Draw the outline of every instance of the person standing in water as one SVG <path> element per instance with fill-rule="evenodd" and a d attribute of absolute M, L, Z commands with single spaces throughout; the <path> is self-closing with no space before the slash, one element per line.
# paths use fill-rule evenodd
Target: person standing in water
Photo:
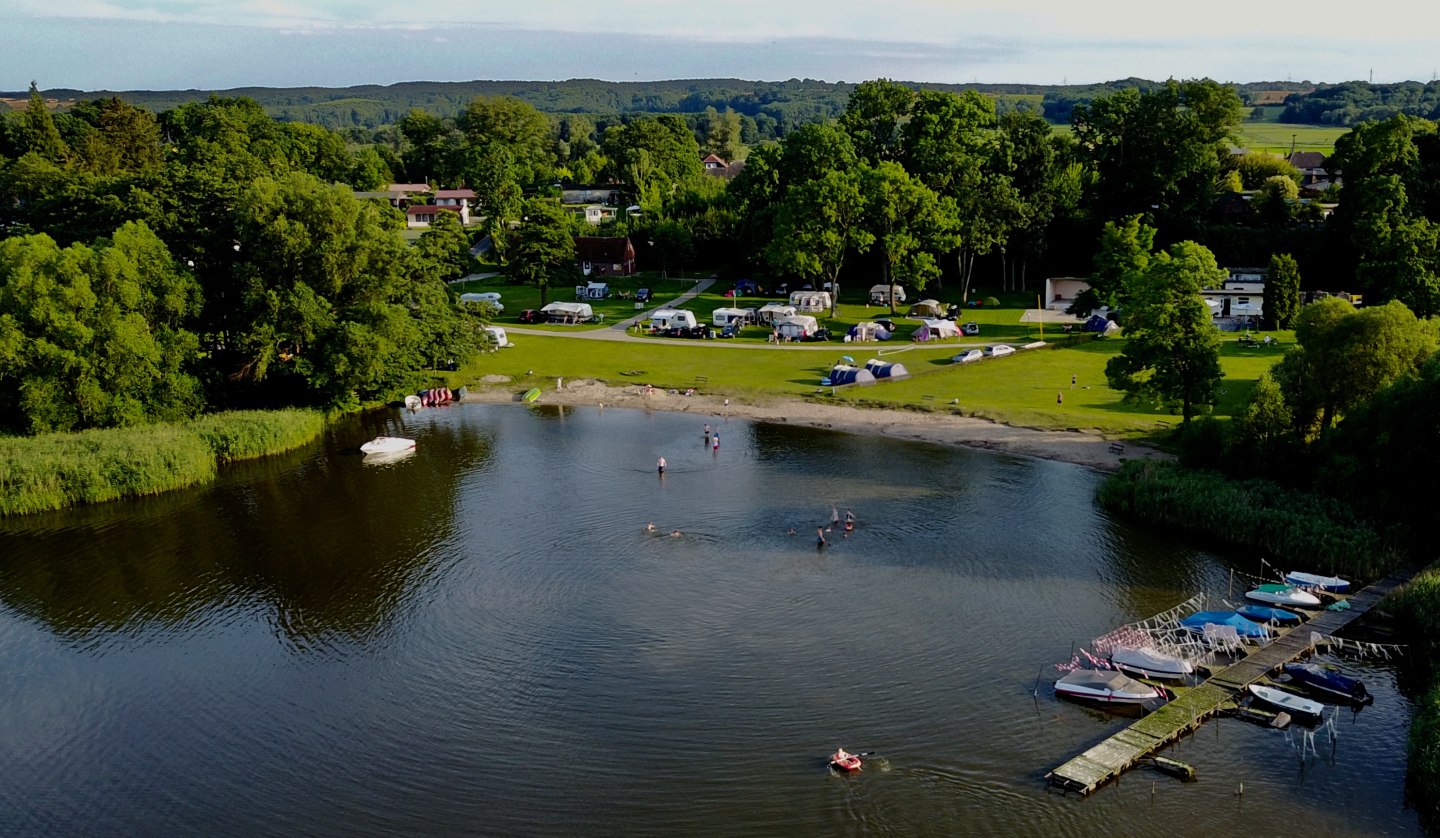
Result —
<path fill-rule="evenodd" d="M 719 437 L 718 432 L 713 433 L 712 440 L 712 451 L 718 452 L 720 445 L 720 441 Z"/>
<path fill-rule="evenodd" d="M 659 456 L 657 463 L 657 469 L 659 474 L 663 476 L 667 467 L 666 459 L 662 456 Z"/>
<path fill-rule="evenodd" d="M 817 527 L 817 545 L 822 546 L 826 545 L 827 541 L 825 537 L 825 531 L 823 527 Z"/>

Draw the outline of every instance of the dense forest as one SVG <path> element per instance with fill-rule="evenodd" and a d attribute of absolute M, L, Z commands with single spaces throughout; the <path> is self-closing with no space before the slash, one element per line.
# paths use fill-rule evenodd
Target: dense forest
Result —
<path fill-rule="evenodd" d="M 1326 124 L 1350 127 L 1366 121 L 1387 119 L 1399 113 L 1431 119 L 1440 118 L 1440 82 L 1432 81 L 1428 83 L 1410 82 L 1380 85 L 1355 82 L 1320 87 L 1309 93 L 1291 95 L 1285 99 L 1285 107 L 1279 118 L 1283 123 Z"/>

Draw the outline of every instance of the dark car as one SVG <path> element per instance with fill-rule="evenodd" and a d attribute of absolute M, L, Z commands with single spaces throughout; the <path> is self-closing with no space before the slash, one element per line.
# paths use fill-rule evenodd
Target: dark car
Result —
<path fill-rule="evenodd" d="M 716 337 L 723 338 L 733 338 L 738 336 L 742 327 L 738 322 L 733 321 L 726 324 Z"/>
<path fill-rule="evenodd" d="M 651 298 L 652 294 L 650 288 L 639 288 L 635 294 L 635 300 L 638 302 L 648 302 Z"/>
<path fill-rule="evenodd" d="M 821 342 L 830 340 L 830 332 L 828 328 L 819 328 L 813 333 L 807 335 L 804 340 L 812 342 Z"/>
<path fill-rule="evenodd" d="M 518 318 L 518 322 L 531 324 L 538 323 L 544 323 L 548 321 L 548 316 L 534 309 L 526 309 L 521 312 Z"/>

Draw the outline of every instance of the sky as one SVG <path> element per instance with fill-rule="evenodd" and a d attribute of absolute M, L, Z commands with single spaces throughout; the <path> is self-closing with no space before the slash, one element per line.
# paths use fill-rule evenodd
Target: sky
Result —
<path fill-rule="evenodd" d="M 0 90 L 24 91 L 33 79 L 43 89 L 107 90 L 327 86 L 425 81 L 602 79 L 616 81 L 725 77 L 755 80 L 813 79 L 856 82 L 879 77 L 920 82 L 1078 84 L 1130 77 L 1256 81 L 1431 80 L 1439 67 L 1440 2 L 1377 0 L 1362 4 L 1329 0 L 1284 4 L 1219 0 L 1183 5 L 1163 0 L 737 0 L 709 4 L 676 0 L 136 0 L 0 0 L 6 35 L 0 55 Z"/>

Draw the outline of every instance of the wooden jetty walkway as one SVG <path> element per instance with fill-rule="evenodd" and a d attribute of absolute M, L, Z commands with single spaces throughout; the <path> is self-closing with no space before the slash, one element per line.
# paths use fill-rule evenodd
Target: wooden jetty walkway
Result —
<path fill-rule="evenodd" d="M 1413 577 L 1413 570 L 1389 576 L 1349 597 L 1349 609 L 1335 611 L 1324 611 L 1241 660 L 1215 673 L 1204 682 L 1047 774 L 1046 779 L 1053 785 L 1087 794 L 1160 748 L 1195 730 L 1208 718 L 1236 699 L 1246 687 L 1311 649 L 1311 633 L 1331 635 L 1360 617 L 1392 591 Z"/>

